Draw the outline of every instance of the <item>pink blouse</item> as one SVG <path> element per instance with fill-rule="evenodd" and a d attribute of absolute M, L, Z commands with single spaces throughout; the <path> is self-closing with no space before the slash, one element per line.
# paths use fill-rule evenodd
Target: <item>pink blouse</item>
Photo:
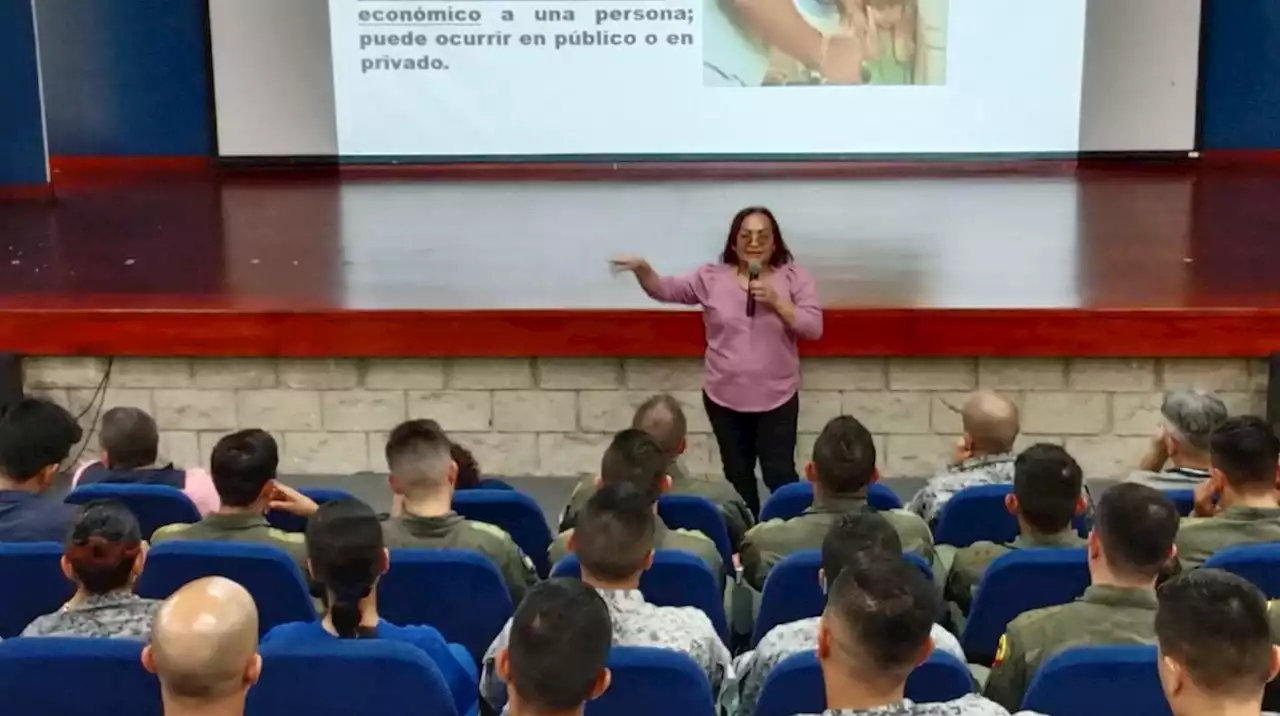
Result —
<path fill-rule="evenodd" d="M 823 322 L 814 279 L 794 262 L 775 269 L 765 279 L 781 296 L 788 296 L 795 307 L 794 327 L 789 327 L 772 307 L 759 302 L 754 318 L 746 315 L 747 291 L 738 283 L 734 267 L 726 264 L 707 264 L 688 274 L 662 277 L 658 290 L 649 293 L 651 297 L 662 302 L 702 306 L 707 341 L 704 388 L 709 398 L 717 404 L 741 412 L 765 412 L 785 404 L 799 389 L 800 371 L 797 338 L 816 340 L 822 335 Z"/>

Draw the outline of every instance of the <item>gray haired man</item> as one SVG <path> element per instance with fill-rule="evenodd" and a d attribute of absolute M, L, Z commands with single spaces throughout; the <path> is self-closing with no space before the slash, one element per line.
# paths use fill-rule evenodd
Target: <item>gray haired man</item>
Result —
<path fill-rule="evenodd" d="M 1132 474 L 1129 479 L 1161 490 L 1193 488 L 1209 477 L 1209 438 L 1212 431 L 1228 417 L 1227 408 L 1219 398 L 1207 391 L 1185 390 L 1169 392 L 1164 396 L 1161 407 L 1161 422 L 1146 453 L 1141 460 L 1139 471 Z"/>

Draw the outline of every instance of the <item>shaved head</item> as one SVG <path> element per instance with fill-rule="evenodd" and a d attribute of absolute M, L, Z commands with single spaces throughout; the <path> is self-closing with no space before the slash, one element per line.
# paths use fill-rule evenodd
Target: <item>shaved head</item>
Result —
<path fill-rule="evenodd" d="M 964 432 L 971 442 L 974 452 L 989 454 L 1010 452 L 1019 433 L 1019 412 L 1017 406 L 1005 396 L 989 391 L 980 391 L 972 394 L 965 403 L 961 411 Z"/>
<path fill-rule="evenodd" d="M 258 614 L 253 598 L 240 584 L 222 577 L 207 577 L 188 583 L 168 598 L 157 612 L 153 623 L 151 641 L 143 655 L 144 666 L 159 676 L 165 697 L 201 701 L 217 700 L 244 694 L 257 678 L 261 662 L 258 652 Z"/>

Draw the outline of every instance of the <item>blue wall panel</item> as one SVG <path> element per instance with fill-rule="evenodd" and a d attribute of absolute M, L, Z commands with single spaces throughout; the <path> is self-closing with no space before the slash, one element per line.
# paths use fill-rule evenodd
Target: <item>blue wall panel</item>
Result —
<path fill-rule="evenodd" d="M 38 0 L 38 17 L 45 88 L 50 154 L 91 156 L 210 155 L 213 151 L 209 111 L 206 24 L 206 3 L 202 0 Z"/>
<path fill-rule="evenodd" d="M 35 33 L 31 13 L 31 0 L 0 0 L 0 185 L 44 184 L 47 180 L 44 138 L 42 123 Z"/>
<path fill-rule="evenodd" d="M 1201 113 L 1203 148 L 1245 150 L 1280 149 L 1280 0 L 1204 0 L 1205 43 L 1201 70 L 1203 92 Z"/>

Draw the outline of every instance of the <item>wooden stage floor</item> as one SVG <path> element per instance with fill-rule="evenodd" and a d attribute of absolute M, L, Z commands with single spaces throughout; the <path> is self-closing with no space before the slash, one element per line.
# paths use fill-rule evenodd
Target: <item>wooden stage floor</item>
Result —
<path fill-rule="evenodd" d="M 806 350 L 812 355 L 1264 356 L 1280 348 L 1280 171 L 1179 168 L 950 172 L 856 178 L 536 181 L 477 181 L 390 175 L 366 177 L 258 173 L 250 176 L 200 174 L 112 177 L 59 182 L 56 199 L 0 201 L 0 348 L 28 354 L 370 356 L 682 356 L 699 354 L 703 339 L 697 314 L 652 305 L 628 277 L 611 277 L 605 259 L 617 252 L 642 252 L 664 273 L 689 269 L 719 253 L 731 214 L 744 204 L 765 203 L 778 213 L 786 239 L 817 280 L 828 311 L 826 337 Z"/>

